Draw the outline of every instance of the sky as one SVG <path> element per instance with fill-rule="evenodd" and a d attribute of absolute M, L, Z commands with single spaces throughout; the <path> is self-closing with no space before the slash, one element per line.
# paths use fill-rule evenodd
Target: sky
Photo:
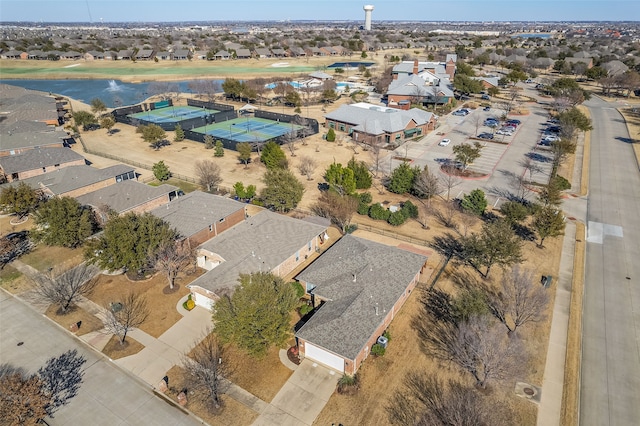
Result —
<path fill-rule="evenodd" d="M 169 22 L 192 21 L 263 21 L 286 20 L 344 20 L 355 21 L 364 19 L 363 5 L 370 4 L 375 6 L 372 17 L 374 24 L 376 20 L 426 21 L 611 21 L 640 20 L 640 0 L 634 0 L 467 0 L 374 0 L 369 3 L 362 0 L 127 0 L 0 0 L 0 21 L 59 22 Z"/>

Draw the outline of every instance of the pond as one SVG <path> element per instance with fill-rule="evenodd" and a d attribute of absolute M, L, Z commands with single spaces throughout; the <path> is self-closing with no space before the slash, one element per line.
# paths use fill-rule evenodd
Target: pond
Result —
<path fill-rule="evenodd" d="M 90 79 L 78 80 L 24 80 L 2 79 L 0 84 L 7 84 L 44 92 L 65 96 L 88 104 L 95 98 L 101 99 L 107 107 L 125 106 L 139 103 L 151 96 L 149 86 L 154 83 L 147 82 L 139 83 L 129 83 L 118 80 L 94 80 Z M 191 92 L 188 86 L 191 81 L 179 81 L 168 84 L 177 84 L 180 92 L 186 93 Z M 213 80 L 219 86 L 224 80 Z"/>

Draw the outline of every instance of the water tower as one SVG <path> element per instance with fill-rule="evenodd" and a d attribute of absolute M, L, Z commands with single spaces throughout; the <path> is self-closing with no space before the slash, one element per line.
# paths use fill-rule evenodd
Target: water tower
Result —
<path fill-rule="evenodd" d="M 364 29 L 368 31 L 372 30 L 371 29 L 371 19 L 372 11 L 374 10 L 374 6 L 372 5 L 365 5 L 363 8 L 365 12 L 365 22 Z"/>

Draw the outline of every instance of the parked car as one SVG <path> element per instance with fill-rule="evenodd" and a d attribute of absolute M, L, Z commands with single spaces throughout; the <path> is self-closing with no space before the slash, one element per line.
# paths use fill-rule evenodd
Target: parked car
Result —
<path fill-rule="evenodd" d="M 543 141 L 550 142 L 555 142 L 560 140 L 560 138 L 558 136 L 554 135 L 547 135 L 542 138 Z"/>
<path fill-rule="evenodd" d="M 441 146 L 448 146 L 450 143 L 451 142 L 450 139 L 446 139 L 446 138 L 440 141 L 438 145 Z"/>
<path fill-rule="evenodd" d="M 485 121 L 484 125 L 488 127 L 495 128 L 499 126 L 499 123 L 495 121 Z"/>
<path fill-rule="evenodd" d="M 465 116 L 469 114 L 469 111 L 465 109 L 459 109 L 461 110 L 454 111 L 452 114 L 452 115 L 459 116 Z"/>
<path fill-rule="evenodd" d="M 529 78 L 530 79 L 526 79 L 525 82 L 526 83 L 533 83 L 533 80 Z"/>
<path fill-rule="evenodd" d="M 490 139 L 488 140 L 494 139 L 494 135 L 490 133 L 486 133 L 486 132 L 478 135 L 477 137 L 481 139 Z"/>
<path fill-rule="evenodd" d="M 546 130 L 547 133 L 560 133 L 561 129 L 561 127 L 559 126 L 548 126 Z"/>
<path fill-rule="evenodd" d="M 483 111 L 490 111 L 491 107 L 490 109 L 490 106 L 485 106 L 483 109 Z"/>
<path fill-rule="evenodd" d="M 481 97 L 482 100 L 490 100 L 490 96 L 486 94 L 483 94 Z"/>
<path fill-rule="evenodd" d="M 500 128 L 497 132 L 496 130 L 496 134 L 509 136 L 513 135 L 513 131 L 509 129 L 504 129 L 505 128 L 501 129 Z"/>
<path fill-rule="evenodd" d="M 511 125 L 512 124 L 516 126 L 520 125 L 521 123 L 521 121 L 516 119 L 510 119 L 506 121 L 506 123 Z"/>

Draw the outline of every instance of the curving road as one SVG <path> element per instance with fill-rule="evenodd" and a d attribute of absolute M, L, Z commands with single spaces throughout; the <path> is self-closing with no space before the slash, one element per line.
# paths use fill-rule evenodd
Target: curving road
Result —
<path fill-rule="evenodd" d="M 596 97 L 584 104 L 589 108 L 593 122 L 587 219 L 587 240 L 584 301 L 580 413 L 580 425 L 640 425 L 640 172 L 629 141 L 629 135 L 621 116 L 612 106 Z"/>

